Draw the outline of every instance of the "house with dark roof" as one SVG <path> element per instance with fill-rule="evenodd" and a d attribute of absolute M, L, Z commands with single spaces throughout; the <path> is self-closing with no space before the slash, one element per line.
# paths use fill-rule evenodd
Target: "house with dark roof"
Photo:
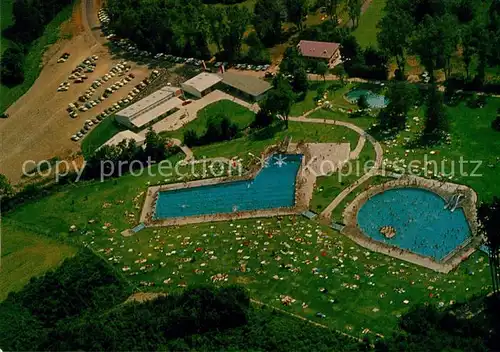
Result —
<path fill-rule="evenodd" d="M 340 63 L 340 43 L 301 40 L 297 46 L 297 48 L 302 56 L 312 59 L 320 60 L 326 62 L 329 67 L 333 67 L 339 63 Z"/>

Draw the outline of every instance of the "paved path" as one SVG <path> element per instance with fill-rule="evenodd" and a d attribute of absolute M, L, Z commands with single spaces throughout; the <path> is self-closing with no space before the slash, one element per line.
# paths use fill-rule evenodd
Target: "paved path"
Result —
<path fill-rule="evenodd" d="M 174 131 L 179 129 L 188 123 L 196 119 L 198 112 L 207 106 L 218 101 L 225 100 L 229 100 L 249 109 L 254 112 L 258 112 L 259 108 L 258 104 L 251 104 L 219 90 L 216 90 L 197 100 L 193 100 L 190 104 L 180 107 L 180 110 L 152 125 L 153 130 L 158 133 L 165 131 Z M 148 130 L 142 130 L 138 135 L 145 136 Z"/>
<path fill-rule="evenodd" d="M 345 197 L 361 184 L 373 176 L 381 173 L 380 166 L 381 168 L 383 157 L 383 149 L 379 142 L 375 140 L 372 136 L 368 134 L 361 128 L 351 123 L 342 121 L 326 119 L 315 119 L 305 117 L 312 112 L 318 110 L 318 108 L 316 108 L 299 117 L 289 117 L 289 121 L 312 123 L 320 123 L 343 126 L 355 131 L 361 136 L 357 146 L 354 151 L 352 151 L 350 155 L 351 159 L 355 159 L 359 157 L 359 154 L 364 146 L 366 138 L 373 145 L 376 153 L 376 160 L 373 168 L 353 183 L 346 188 L 326 207 L 320 215 L 322 218 L 331 219 L 331 212 L 343 201 Z"/>

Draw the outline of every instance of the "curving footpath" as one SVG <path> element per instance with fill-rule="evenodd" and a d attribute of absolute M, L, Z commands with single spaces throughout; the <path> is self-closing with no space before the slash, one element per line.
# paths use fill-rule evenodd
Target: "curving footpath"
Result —
<path fill-rule="evenodd" d="M 350 153 L 351 159 L 356 159 L 364 146 L 365 140 L 367 140 L 373 145 L 376 154 L 376 158 L 374 167 L 355 182 L 350 185 L 341 192 L 321 213 L 320 216 L 325 219 L 331 219 L 331 213 L 344 199 L 352 191 L 371 177 L 383 173 L 380 169 L 383 159 L 383 149 L 379 142 L 377 141 L 363 129 L 351 123 L 342 121 L 334 120 L 307 118 L 306 116 L 319 109 L 316 108 L 299 117 L 289 117 L 290 121 L 310 123 L 319 123 L 342 126 L 350 129 L 356 132 L 360 135 L 360 139 L 354 151 Z"/>

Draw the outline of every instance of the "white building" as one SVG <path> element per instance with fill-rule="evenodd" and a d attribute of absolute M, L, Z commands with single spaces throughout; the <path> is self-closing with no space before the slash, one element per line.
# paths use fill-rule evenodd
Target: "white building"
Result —
<path fill-rule="evenodd" d="M 196 97 L 200 98 L 205 95 L 214 90 L 217 84 L 222 81 L 222 77 L 213 73 L 203 72 L 181 84 L 181 87 L 183 91 L 192 95 Z"/>
<path fill-rule="evenodd" d="M 131 139 L 135 141 L 138 146 L 143 146 L 145 143 L 145 137 L 143 137 L 131 131 L 127 130 L 118 133 L 111 138 L 107 141 L 100 147 L 98 148 L 101 148 L 106 145 L 110 146 L 117 145 L 121 142 L 125 140 L 129 140 Z"/>
<path fill-rule="evenodd" d="M 176 87 L 165 86 L 157 91 L 122 110 L 116 113 L 116 121 L 130 129 L 135 130 L 144 129 L 160 119 L 177 111 L 183 102 L 183 101 L 177 97 L 181 94 L 180 88 Z"/>

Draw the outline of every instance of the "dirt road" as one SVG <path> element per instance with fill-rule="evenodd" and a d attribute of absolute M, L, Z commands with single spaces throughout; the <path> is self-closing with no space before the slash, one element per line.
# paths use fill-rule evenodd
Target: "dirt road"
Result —
<path fill-rule="evenodd" d="M 79 115 L 77 119 L 71 119 L 66 112 L 67 105 L 76 100 L 88 87 L 92 81 L 105 74 L 118 60 L 112 59 L 107 47 L 103 46 L 106 40 L 100 33 L 96 12 L 99 0 L 83 0 L 75 6 L 73 17 L 70 24 L 64 24 L 73 27 L 73 37 L 69 40 L 61 40 L 48 50 L 44 58 L 45 64 L 40 75 L 28 92 L 12 105 L 7 111 L 9 118 L 0 120 L 0 173 L 5 174 L 13 184 L 21 180 L 23 162 L 30 160 L 37 162 L 55 157 L 64 158 L 80 150 L 80 144 L 70 140 L 70 136 L 81 129 L 85 120 L 93 117 L 115 102 L 124 97 L 132 87 L 149 74 L 147 67 L 133 65 L 131 71 L 136 75 L 135 79 L 104 102 L 93 109 Z M 60 83 L 67 80 L 68 76 L 77 65 L 90 55 L 99 55 L 96 70 L 88 75 L 88 80 L 82 84 L 72 84 L 67 92 L 56 92 Z M 65 63 L 56 63 L 63 51 L 72 54 Z"/>

